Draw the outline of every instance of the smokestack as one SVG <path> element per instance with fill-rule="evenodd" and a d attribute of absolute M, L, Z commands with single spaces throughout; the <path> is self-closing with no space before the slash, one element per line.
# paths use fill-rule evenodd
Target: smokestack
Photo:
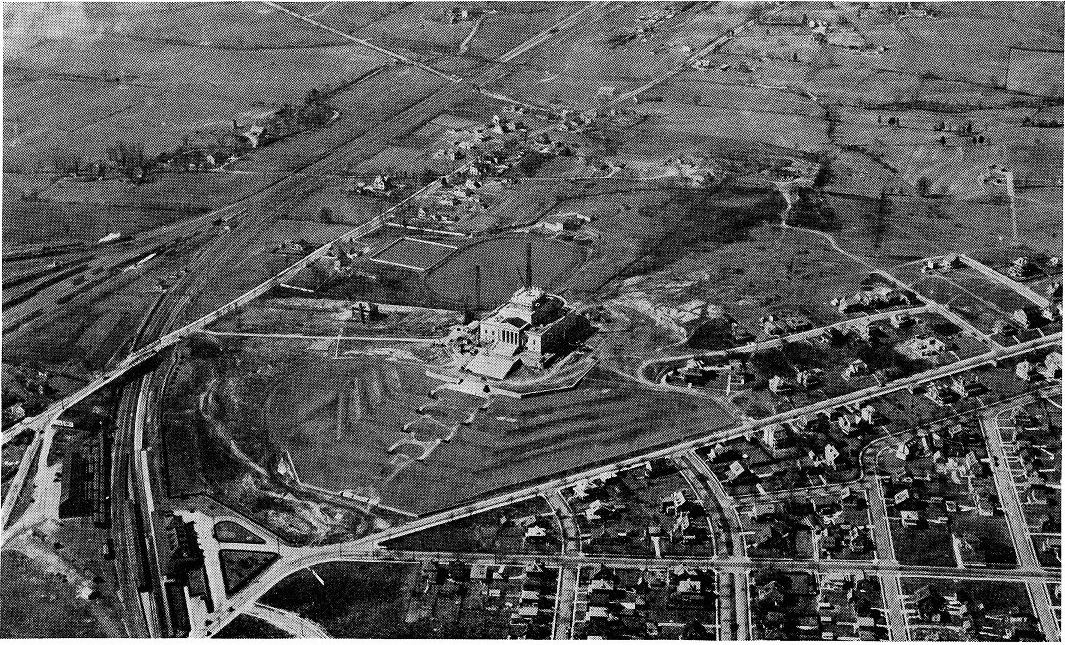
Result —
<path fill-rule="evenodd" d="M 532 287 L 532 261 L 531 257 L 532 251 L 532 244 L 531 239 L 528 239 L 526 247 L 526 269 L 525 274 L 526 284 L 525 286 L 527 290 Z"/>
<path fill-rule="evenodd" d="M 479 312 L 481 309 L 481 267 L 478 263 L 475 267 L 474 285 L 475 293 L 474 309 Z"/>

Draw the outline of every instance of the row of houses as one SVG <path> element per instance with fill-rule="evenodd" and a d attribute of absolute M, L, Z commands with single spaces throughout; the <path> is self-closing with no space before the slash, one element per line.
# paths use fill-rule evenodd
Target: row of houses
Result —
<path fill-rule="evenodd" d="M 756 622 L 761 629 L 760 639 L 769 640 L 885 640 L 887 635 L 883 609 L 876 606 L 881 603 L 876 585 L 868 579 L 845 581 L 823 578 L 820 582 L 812 573 L 768 571 L 757 576 L 752 596 Z M 848 607 L 845 613 L 854 617 L 853 621 L 837 623 L 837 617 L 842 613 L 836 603 L 842 591 Z"/>
<path fill-rule="evenodd" d="M 661 575 L 651 577 L 647 571 L 635 572 L 630 570 L 624 571 L 624 578 L 618 571 L 601 564 L 590 576 L 586 596 L 587 606 L 584 615 L 584 633 L 589 640 L 610 639 L 676 638 L 698 632 L 705 638 L 707 630 L 692 630 L 693 625 L 671 621 L 668 610 L 656 600 L 664 590 L 670 605 L 687 608 L 698 608 L 706 610 L 708 619 L 712 617 L 712 605 L 714 600 L 715 574 L 710 569 L 675 566 L 664 580 Z"/>
<path fill-rule="evenodd" d="M 1038 629 L 1038 618 L 1017 606 L 1006 609 L 985 610 L 985 603 L 990 600 L 956 592 L 941 593 L 934 585 L 921 586 L 906 602 L 908 612 L 921 622 L 931 625 L 941 625 L 960 629 L 963 639 L 998 641 L 1041 641 L 1045 639 Z"/>

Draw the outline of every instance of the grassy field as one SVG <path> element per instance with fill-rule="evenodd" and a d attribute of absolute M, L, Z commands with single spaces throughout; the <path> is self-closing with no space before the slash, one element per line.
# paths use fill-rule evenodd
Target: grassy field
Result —
<path fill-rule="evenodd" d="M 536 497 L 495 510 L 480 513 L 383 543 L 388 548 L 401 550 L 466 553 L 531 553 L 554 554 L 560 553 L 562 549 L 561 533 L 557 518 L 543 498 Z M 528 528 L 534 525 L 542 527 L 546 530 L 546 536 L 531 540 L 524 538 Z"/>
<path fill-rule="evenodd" d="M 731 421 L 715 403 L 702 399 L 683 400 L 643 388 L 610 373 L 593 371 L 574 391 L 522 400 L 500 399 L 481 412 L 481 399 L 444 391 L 435 400 L 428 395 L 436 383 L 424 375 L 425 365 L 408 359 L 396 361 L 362 351 L 336 359 L 304 351 L 308 343 L 249 341 L 225 343 L 224 372 L 220 375 L 202 361 L 191 363 L 205 368 L 183 373 L 179 388 L 187 393 L 212 392 L 208 412 L 253 462 L 270 470 L 277 459 L 290 458 L 302 483 L 336 491 L 349 489 L 391 505 L 421 513 L 446 507 L 495 490 L 707 432 Z"/>
<path fill-rule="evenodd" d="M 312 571 L 302 570 L 284 579 L 262 598 L 265 604 L 301 614 L 321 625 L 331 636 L 353 638 L 401 636 L 406 614 L 406 603 L 418 578 L 419 565 L 336 562 L 315 566 Z M 318 581 L 318 577 L 325 581 L 324 585 Z"/>
<path fill-rule="evenodd" d="M 2 607 L 0 635 L 6 638 L 58 638 L 62 637 L 103 638 L 116 635 L 101 624 L 101 610 L 98 605 L 81 595 L 75 585 L 67 582 L 63 574 L 45 570 L 21 553 L 13 550 L 4 550 L 3 555 L 3 574 L 9 582 L 4 585 L 0 601 Z"/>
<path fill-rule="evenodd" d="M 481 266 L 481 306 L 487 309 L 506 301 L 525 282 L 526 252 L 526 239 L 532 240 L 532 284 L 550 291 L 559 291 L 573 271 L 584 259 L 583 251 L 568 243 L 544 238 L 519 236 L 499 236 L 476 241 L 453 253 L 426 277 L 427 287 L 444 303 L 474 302 L 475 266 Z"/>
<path fill-rule="evenodd" d="M 257 551 L 247 551 L 224 549 L 219 552 L 222 575 L 227 595 L 231 595 L 241 590 L 267 568 L 277 558 L 276 554 Z"/>
<path fill-rule="evenodd" d="M 5 69 L 17 79 L 5 93 L 5 142 L 12 158 L 5 157 L 5 165 L 18 161 L 32 166 L 58 144 L 92 158 L 103 157 L 107 146 L 119 140 L 143 143 L 149 155 L 168 150 L 180 143 L 182 135 L 213 125 L 244 120 L 277 104 L 299 103 L 311 87 L 338 86 L 387 61 L 382 55 L 353 44 L 284 48 L 294 32 L 288 20 L 273 16 L 274 10 L 248 7 L 185 6 L 180 8 L 115 8 L 122 16 L 93 15 L 107 12 L 95 9 L 83 10 L 84 25 L 58 25 L 59 38 L 5 52 Z M 261 42 L 244 43 L 230 42 L 232 36 L 247 38 L 250 33 Z M 255 24 L 252 30 L 236 30 L 234 24 Z M 94 31 L 96 25 L 113 28 Z"/>
<path fill-rule="evenodd" d="M 248 639 L 275 639 L 292 637 L 288 633 L 274 626 L 265 620 L 253 617 L 247 614 L 240 614 L 214 636 L 215 638 Z"/>
<path fill-rule="evenodd" d="M 740 5 L 718 5 L 711 8 L 696 6 L 679 11 L 671 7 L 677 15 L 663 20 L 642 36 L 636 31 L 648 23 L 639 17 L 666 13 L 652 5 L 628 4 L 614 6 L 598 14 L 589 11 L 575 26 L 533 50 L 528 65 L 501 79 L 498 86 L 503 92 L 524 91 L 532 100 L 544 103 L 559 101 L 586 109 L 595 107 L 597 91 L 602 87 L 612 88 L 614 94 L 622 94 L 670 70 L 685 59 L 691 50 L 700 48 L 708 41 L 743 21 L 748 13 L 748 8 Z"/>
<path fill-rule="evenodd" d="M 446 260 L 457 247 L 431 243 L 415 238 L 402 238 L 374 255 L 373 259 L 378 261 L 401 264 L 419 269 L 424 271 Z"/>

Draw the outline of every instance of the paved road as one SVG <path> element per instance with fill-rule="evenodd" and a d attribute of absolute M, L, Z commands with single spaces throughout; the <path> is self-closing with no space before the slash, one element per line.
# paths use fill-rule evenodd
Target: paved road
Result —
<path fill-rule="evenodd" d="M 553 640 L 570 640 L 572 636 L 572 629 L 575 616 L 575 607 L 579 573 L 579 566 L 572 565 L 560 568 L 560 577 L 557 596 L 554 621 Z"/>
<path fill-rule="evenodd" d="M 736 508 L 735 499 L 726 492 L 720 481 L 705 462 L 694 450 L 689 450 L 684 459 L 702 476 L 718 507 L 723 526 L 727 526 L 728 530 L 724 537 L 727 541 L 728 553 L 741 561 L 749 559 L 746 553 L 746 544 L 740 519 Z M 732 594 L 729 601 L 732 625 L 727 626 L 737 640 L 749 640 L 753 638 L 751 627 L 752 623 L 750 609 L 750 577 L 748 571 L 734 570 L 729 573 Z"/>
<path fill-rule="evenodd" d="M 993 471 L 999 495 L 1009 527 L 1019 562 L 1022 567 L 1036 571 L 1044 571 L 1039 561 L 1030 535 L 1020 499 L 1007 458 L 1004 441 L 998 423 L 997 412 L 983 416 L 981 422 L 987 442 L 990 454 L 997 459 L 993 459 Z M 1035 612 L 1040 621 L 1043 632 L 1050 643 L 1060 641 L 1060 630 L 1044 581 L 1028 581 L 1028 585 Z"/>
<path fill-rule="evenodd" d="M 455 559 L 468 563 L 535 562 L 563 567 L 601 563 L 614 567 L 641 568 L 652 566 L 670 567 L 678 565 L 714 567 L 721 571 L 737 574 L 745 580 L 749 570 L 771 566 L 786 570 L 809 571 L 874 572 L 882 576 L 896 576 L 903 574 L 925 577 L 955 579 L 958 571 L 953 567 L 912 566 L 883 561 L 869 562 L 840 560 L 819 562 L 784 559 L 764 559 L 754 562 L 745 557 L 677 558 L 641 558 L 560 554 L 556 555 L 491 555 L 472 553 L 394 551 L 385 549 L 354 549 L 342 544 L 325 547 L 294 548 L 281 545 L 281 561 L 272 566 L 255 582 L 228 600 L 217 615 L 218 619 L 204 635 L 216 633 L 236 615 L 290 573 L 326 562 L 335 561 L 428 562 Z M 1015 579 L 1031 579 L 1040 585 L 1061 575 L 1055 572 L 1008 569 L 983 568 L 967 571 L 967 577 L 988 580 Z"/>
<path fill-rule="evenodd" d="M 875 539 L 878 562 L 887 565 L 898 566 L 894 550 L 890 524 L 881 481 L 877 474 L 876 460 L 881 450 L 869 450 L 862 453 L 863 467 L 868 481 L 871 485 L 868 496 L 870 514 L 873 521 L 873 534 Z M 909 640 L 905 617 L 905 605 L 902 597 L 901 580 L 897 573 L 889 572 L 881 576 L 881 587 L 884 600 L 890 639 L 899 642 Z M 867 461 L 871 455 L 872 463 Z"/>
<path fill-rule="evenodd" d="M 557 596 L 553 633 L 553 640 L 569 640 L 572 635 L 579 570 L 579 566 L 566 566 L 561 568 Z M 572 509 L 558 488 L 554 488 L 542 495 L 558 518 L 562 532 L 563 544 L 562 553 L 572 555 L 581 553 L 580 531 Z"/>
<path fill-rule="evenodd" d="M 959 254 L 958 258 L 967 265 L 981 273 L 988 278 L 1001 284 L 1012 290 L 1041 307 L 1047 307 L 1051 304 L 1047 298 L 1035 292 L 1025 284 L 1018 282 L 978 261 L 964 254 Z"/>
<path fill-rule="evenodd" d="M 563 553 L 575 554 L 581 552 L 580 532 L 572 509 L 561 493 L 560 489 L 556 488 L 544 494 L 544 498 L 558 517 L 562 531 L 563 543 Z"/>
<path fill-rule="evenodd" d="M 581 15 L 598 4 L 607 4 L 599 2 L 591 2 L 584 5 L 576 11 L 549 28 L 506 53 L 497 60 L 501 63 L 507 63 L 524 53 L 548 40 L 556 33 L 574 24 Z"/>
<path fill-rule="evenodd" d="M 738 533 L 726 532 L 728 523 L 720 509 L 720 502 L 714 495 L 693 462 L 699 459 L 694 456 L 694 451 L 689 451 L 673 458 L 682 477 L 699 499 L 707 516 L 713 553 L 720 557 L 732 556 L 731 549 L 734 538 L 743 539 Z M 747 598 L 746 587 L 734 584 L 737 577 L 733 575 L 727 586 L 731 596 L 724 598 L 720 577 L 716 604 L 718 636 L 719 640 L 735 640 L 737 636 L 733 625 L 738 625 L 738 614 L 746 614 Z"/>
<path fill-rule="evenodd" d="M 827 571 L 888 573 L 915 577 L 958 578 L 958 569 L 953 566 L 904 565 L 896 562 L 848 560 L 799 560 L 787 558 L 751 558 L 732 556 L 689 557 L 665 556 L 661 558 L 579 554 L 498 554 L 434 551 L 430 552 L 380 549 L 358 551 L 348 550 L 338 544 L 324 549 L 315 549 L 314 553 L 303 556 L 294 555 L 301 549 L 282 548 L 285 560 L 302 564 L 301 569 L 331 561 L 430 562 L 453 560 L 478 564 L 538 562 L 548 566 L 591 565 L 604 564 L 611 567 L 630 568 L 687 566 L 716 568 L 724 570 L 751 570 L 769 567 L 799 571 Z M 1060 575 L 1059 571 L 998 567 L 983 567 L 965 570 L 966 577 L 976 579 L 1005 579 L 1055 581 Z"/>

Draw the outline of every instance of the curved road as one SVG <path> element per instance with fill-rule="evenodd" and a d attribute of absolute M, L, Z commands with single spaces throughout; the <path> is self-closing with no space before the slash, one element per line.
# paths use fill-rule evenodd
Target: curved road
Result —
<path fill-rule="evenodd" d="M 292 612 L 256 602 L 247 609 L 245 613 L 265 621 L 297 638 L 305 638 L 328 639 L 333 638 L 321 626 L 311 620 Z"/>

